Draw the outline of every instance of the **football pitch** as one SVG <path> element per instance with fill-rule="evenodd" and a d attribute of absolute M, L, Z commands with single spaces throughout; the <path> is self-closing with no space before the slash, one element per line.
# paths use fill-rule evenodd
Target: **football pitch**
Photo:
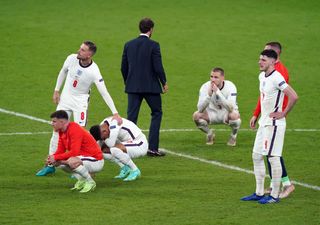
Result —
<path fill-rule="evenodd" d="M 320 70 L 319 58 L 320 28 L 320 1 L 307 1 L 210 0 L 156 0 L 152 1 L 138 0 L 47 1 L 31 0 L 20 1 L 0 0 L 0 37 L 1 43 L 0 86 L 0 224 L 18 225 L 125 224 L 143 225 L 222 224 L 320 224 L 320 164 L 319 149 L 320 143 L 319 88 L 320 82 L 317 75 Z M 152 38 L 160 43 L 164 67 L 167 75 L 169 92 L 163 95 L 163 115 L 160 146 L 168 154 L 161 158 L 144 157 L 134 160 L 142 173 L 142 177 L 136 181 L 127 183 L 112 178 L 119 172 L 116 165 L 106 161 L 103 171 L 96 176 L 97 190 L 84 194 L 69 191 L 76 181 L 60 170 L 53 176 L 36 178 L 35 174 L 42 166 L 47 153 L 52 129 L 49 123 L 49 115 L 56 109 L 51 99 L 59 70 L 68 55 L 77 51 L 82 41 L 89 39 L 97 44 L 98 50 L 94 60 L 98 65 L 111 95 L 121 116 L 126 117 L 127 98 L 120 70 L 121 56 L 124 43 L 138 35 L 138 21 L 147 16 L 155 20 L 155 30 Z M 254 192 L 255 184 L 251 155 L 255 132 L 249 129 L 249 121 L 258 98 L 258 57 L 265 43 L 271 41 L 279 41 L 283 46 L 282 61 L 290 72 L 290 83 L 299 95 L 298 103 L 287 118 L 287 129 L 283 154 L 289 176 L 295 183 L 296 189 L 289 198 L 281 200 L 278 204 L 262 205 L 252 202 L 241 202 L 239 198 Z M 227 126 L 216 126 L 216 143 L 212 146 L 206 146 L 204 134 L 197 130 L 192 120 L 192 114 L 196 109 L 199 87 L 209 79 L 209 73 L 212 67 L 223 67 L 226 73 L 226 79 L 234 82 L 238 90 L 238 103 L 242 121 L 236 147 L 226 146 L 230 131 Z M 89 107 L 88 128 L 111 114 L 95 87 L 93 87 Z M 138 124 L 147 134 L 150 120 L 150 109 L 143 103 L 140 113 Z M 271 179 L 267 178 L 265 186 L 269 185 Z"/>

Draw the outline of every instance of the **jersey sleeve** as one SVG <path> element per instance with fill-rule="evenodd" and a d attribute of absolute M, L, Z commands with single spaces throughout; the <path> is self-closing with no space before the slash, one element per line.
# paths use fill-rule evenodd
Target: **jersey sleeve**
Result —
<path fill-rule="evenodd" d="M 199 96 L 197 106 L 199 112 L 203 112 L 206 109 L 210 102 L 210 95 L 209 97 L 207 88 L 205 84 L 203 84 L 200 89 L 199 92 Z"/>
<path fill-rule="evenodd" d="M 78 129 L 83 129 L 80 127 L 76 129 L 71 129 L 67 132 L 69 132 L 70 149 L 66 149 L 69 150 L 62 153 L 60 153 L 56 152 L 54 155 L 55 160 L 66 160 L 71 157 L 73 156 L 77 156 L 80 154 L 80 150 L 83 137 L 83 132 L 80 132 L 82 131 Z"/>
<path fill-rule="evenodd" d="M 58 144 L 56 152 L 55 151 L 54 155 L 59 154 L 63 154 L 61 153 L 65 152 L 66 147 L 64 145 L 61 138 L 61 135 L 59 134 Z"/>
<path fill-rule="evenodd" d="M 118 125 L 116 120 L 112 120 L 109 125 L 110 134 L 109 135 L 109 139 L 108 137 L 105 141 L 105 143 L 109 148 L 115 146 L 115 144 L 117 140 L 118 135 L 120 130 L 120 126 Z"/>
<path fill-rule="evenodd" d="M 259 117 L 259 116 L 261 112 L 261 105 L 260 98 L 259 96 L 258 101 L 256 105 L 256 107 L 253 113 L 253 116 L 258 117 Z"/>
<path fill-rule="evenodd" d="M 60 71 L 56 82 L 55 91 L 60 91 L 60 89 L 67 75 L 68 71 L 68 70 L 72 56 L 71 54 L 70 56 L 68 56 L 63 65 Z"/>
<path fill-rule="evenodd" d="M 113 114 L 117 113 L 117 111 L 114 103 L 113 100 L 108 92 L 105 84 L 101 74 L 98 68 L 97 69 L 94 75 L 95 75 L 95 77 L 94 82 L 98 90 L 105 102 L 108 106 Z"/>
<path fill-rule="evenodd" d="M 283 76 L 282 77 L 280 73 L 279 73 L 277 74 L 276 75 L 274 80 L 274 84 L 277 88 L 278 89 L 282 91 L 287 87 L 288 87 L 288 85 L 285 80 Z"/>
<path fill-rule="evenodd" d="M 235 107 L 237 103 L 237 89 L 235 85 L 233 83 L 231 86 L 230 84 L 229 93 L 229 94 L 226 99 L 229 103 L 230 104 L 234 105 Z"/>

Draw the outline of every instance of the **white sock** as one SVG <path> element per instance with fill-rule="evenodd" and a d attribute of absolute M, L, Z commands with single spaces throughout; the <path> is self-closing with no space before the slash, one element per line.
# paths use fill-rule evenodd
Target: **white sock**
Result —
<path fill-rule="evenodd" d="M 78 180 L 84 180 L 84 178 L 80 175 L 76 173 L 72 173 L 73 176 Z"/>
<path fill-rule="evenodd" d="M 108 160 L 115 163 L 121 167 L 121 168 L 125 165 L 122 163 L 116 158 L 111 154 L 107 153 L 103 153 L 103 156 L 105 160 Z"/>
<path fill-rule="evenodd" d="M 279 196 L 281 183 L 282 169 L 280 161 L 280 157 L 276 156 L 272 156 L 274 157 L 269 157 L 268 159 L 271 165 L 272 181 L 272 191 L 270 195 L 275 198 L 278 198 Z"/>
<path fill-rule="evenodd" d="M 266 170 L 264 162 L 263 155 L 255 153 L 252 153 L 253 164 L 254 166 L 254 171 L 256 182 L 256 191 L 255 193 L 260 196 L 264 195 L 264 183 Z"/>
<path fill-rule="evenodd" d="M 208 134 L 209 130 L 210 130 L 208 126 L 208 122 L 207 121 L 203 119 L 199 119 L 198 121 L 195 121 L 196 124 L 199 129 Z"/>
<path fill-rule="evenodd" d="M 57 149 L 58 145 L 59 137 L 59 133 L 54 131 L 53 132 L 50 142 L 49 149 L 49 155 L 51 155 L 55 153 Z"/>
<path fill-rule="evenodd" d="M 129 156 L 129 155 L 125 153 L 120 149 L 115 147 L 111 147 L 113 148 L 110 148 L 110 151 L 112 155 L 122 163 L 129 166 L 132 170 L 136 170 L 137 168 L 137 167 Z"/>
<path fill-rule="evenodd" d="M 93 180 L 86 167 L 82 165 L 79 166 L 75 169 L 73 171 L 84 178 L 87 181 L 93 181 Z"/>
<path fill-rule="evenodd" d="M 241 120 L 240 118 L 236 120 L 229 120 L 229 124 L 232 130 L 231 136 L 234 138 L 238 137 L 237 136 L 237 134 L 241 124 Z"/>

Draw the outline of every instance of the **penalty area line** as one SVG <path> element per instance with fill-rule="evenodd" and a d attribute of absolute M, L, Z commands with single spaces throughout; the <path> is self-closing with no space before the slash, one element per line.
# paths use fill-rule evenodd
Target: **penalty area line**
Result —
<path fill-rule="evenodd" d="M 172 155 L 178 156 L 180 157 L 189 159 L 202 162 L 205 163 L 210 164 L 227 169 L 236 171 L 243 172 L 249 174 L 254 174 L 254 172 L 250 170 L 241 168 L 236 166 L 230 165 L 225 164 L 214 160 L 209 160 L 193 156 L 181 153 L 179 153 L 162 148 L 159 149 L 161 150 Z M 318 191 L 320 191 L 320 187 L 315 185 L 311 185 L 306 183 L 301 182 L 292 180 L 291 182 L 296 185 L 311 189 Z M 268 175 L 266 176 L 270 178 Z"/>

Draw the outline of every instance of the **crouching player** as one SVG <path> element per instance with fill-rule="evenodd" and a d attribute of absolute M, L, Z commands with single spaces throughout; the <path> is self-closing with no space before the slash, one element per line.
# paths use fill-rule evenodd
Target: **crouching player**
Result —
<path fill-rule="evenodd" d="M 99 144 L 103 152 L 104 159 L 112 161 L 116 163 L 120 166 L 120 174 L 114 178 L 124 179 L 124 181 L 132 181 L 136 179 L 141 176 L 141 172 L 132 160 L 132 158 L 135 158 L 146 155 L 148 148 L 148 142 L 145 136 L 139 128 L 132 122 L 128 120 L 123 118 L 123 123 L 120 125 L 118 125 L 117 121 L 112 119 L 112 117 L 108 117 L 102 121 L 100 125 L 91 126 L 90 131 L 91 135 L 94 137 Z"/>
<path fill-rule="evenodd" d="M 51 114 L 52 124 L 54 131 L 59 133 L 59 140 L 57 149 L 55 153 L 48 156 L 46 163 L 47 165 L 51 164 L 73 174 L 78 180 L 71 190 L 78 190 L 82 193 L 84 193 L 95 190 L 96 184 L 92 177 L 93 174 L 102 170 L 104 163 L 102 152 L 93 137 L 83 128 L 75 122 L 69 122 L 67 111 L 59 110 Z"/>
<path fill-rule="evenodd" d="M 199 129 L 207 134 L 207 140 L 206 144 L 211 145 L 215 142 L 215 135 L 213 130 L 208 127 L 209 124 L 225 124 L 230 126 L 232 130 L 230 138 L 226 145 L 232 146 L 236 146 L 236 140 L 237 134 L 241 124 L 240 115 L 238 109 L 237 102 L 236 104 L 237 91 L 236 87 L 231 81 L 225 80 L 224 71 L 222 68 L 213 68 L 210 74 L 210 80 L 202 85 L 200 89 L 199 98 L 197 106 L 198 110 L 193 115 L 193 119 Z"/>

